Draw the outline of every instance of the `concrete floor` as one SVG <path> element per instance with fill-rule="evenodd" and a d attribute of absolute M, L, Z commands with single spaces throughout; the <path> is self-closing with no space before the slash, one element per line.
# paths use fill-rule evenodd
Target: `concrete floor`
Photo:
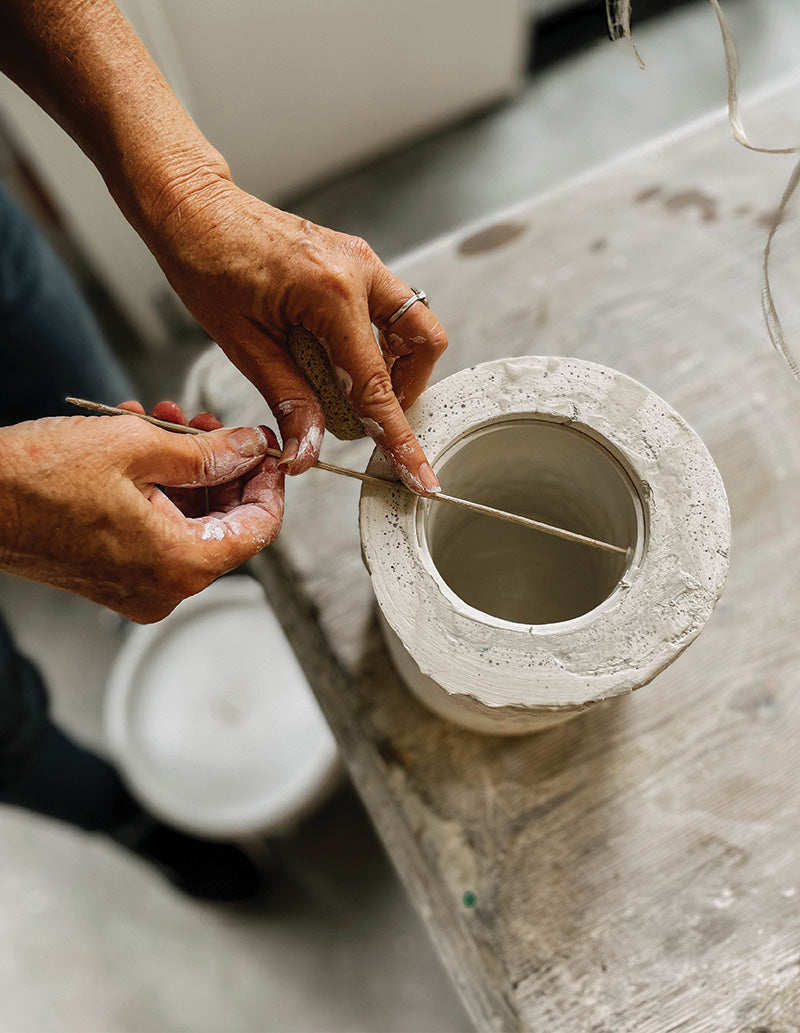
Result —
<path fill-rule="evenodd" d="M 356 799 L 347 789 L 280 850 L 284 869 L 264 903 L 249 909 L 202 906 L 179 897 L 151 870 L 106 844 L 24 814 L 0 809 L 0 1033 L 210 1031 L 460 1031 L 470 1026 Z M 514 102 L 294 200 L 291 206 L 311 219 L 365 236 L 386 259 L 441 233 L 542 190 L 725 102 L 725 78 L 719 34 L 710 6 L 699 0 L 637 29 L 637 42 L 648 69 L 639 71 L 627 46 L 602 41 L 531 80 Z M 76 734 L 99 745 L 101 700 L 108 671 L 125 629 L 115 616 L 80 600 L 9 578 L 0 578 L 0 605 L 25 649 L 43 666 L 52 687 L 56 714 Z M 800 10 L 792 0 L 727 0 L 724 5 L 742 54 L 742 88 L 751 90 L 793 69 L 800 46 Z M 183 349 L 167 369 L 138 364 L 154 397 L 173 392 L 190 352 Z"/>

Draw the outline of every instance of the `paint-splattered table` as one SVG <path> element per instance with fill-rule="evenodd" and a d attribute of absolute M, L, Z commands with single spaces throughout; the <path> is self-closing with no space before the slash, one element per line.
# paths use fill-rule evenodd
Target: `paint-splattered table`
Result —
<path fill-rule="evenodd" d="M 734 544 L 728 587 L 701 639 L 651 686 L 552 730 L 521 739 L 488 738 L 462 731 L 429 714 L 406 693 L 388 660 L 359 552 L 356 485 L 315 470 L 291 484 L 280 548 L 264 554 L 257 565 L 336 734 L 352 777 L 478 1028 L 576 1033 L 796 1032 L 800 1027 L 800 390 L 768 343 L 760 314 L 760 265 L 767 225 L 793 160 L 754 154 L 735 146 L 721 114 L 466 232 L 438 241 L 394 266 L 406 282 L 425 286 L 452 340 L 437 376 L 486 359 L 524 354 L 572 355 L 609 365 L 642 381 L 678 409 L 703 437 L 723 473 L 732 509 Z M 785 322 L 800 340 L 800 236 L 792 219 L 775 240 L 773 285 Z M 800 80 L 747 107 L 751 131 L 760 140 L 779 143 L 796 135 Z M 210 404 L 242 419 L 249 395 L 233 388 L 221 357 Z M 368 445 L 326 443 L 327 459 L 364 468 Z"/>

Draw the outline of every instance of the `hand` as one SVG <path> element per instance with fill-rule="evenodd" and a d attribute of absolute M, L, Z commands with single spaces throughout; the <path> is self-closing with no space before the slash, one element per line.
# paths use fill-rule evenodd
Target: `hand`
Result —
<path fill-rule="evenodd" d="M 283 440 L 283 468 L 290 474 L 302 473 L 317 461 L 324 423 L 318 397 L 287 351 L 286 341 L 290 326 L 302 324 L 325 345 L 340 386 L 408 488 L 423 493 L 438 489 L 438 482 L 403 414 L 426 386 L 434 364 L 448 344 L 445 332 L 434 315 L 421 302 L 414 305 L 386 332 L 383 351 L 374 338 L 371 323 L 382 329 L 389 316 L 413 294 L 411 288 L 393 276 L 364 241 L 329 230 L 272 207 L 236 188 L 222 166 L 200 177 L 182 176 L 180 193 L 161 197 L 158 217 L 151 213 L 151 230 L 141 230 L 170 281 L 192 313 L 238 367 L 259 388 L 275 414 Z"/>
<path fill-rule="evenodd" d="M 322 228 L 274 208 L 236 188 L 224 159 L 203 137 L 112 0 L 37 3 L 9 0 L 1 5 L 0 66 L 57 119 L 96 164 L 116 202 L 151 249 L 186 306 L 261 391 L 277 417 L 283 438 L 285 472 L 298 474 L 316 462 L 324 423 L 318 399 L 284 347 L 290 326 L 302 324 L 326 344 L 341 387 L 406 484 L 416 491 L 436 490 L 438 483 L 402 412 L 418 397 L 447 341 L 443 328 L 424 306 L 416 303 L 387 333 L 384 352 L 392 366 L 389 374 L 369 322 L 383 330 L 386 321 L 411 294 L 410 287 L 393 277 L 363 241 Z"/>
<path fill-rule="evenodd" d="M 194 436 L 171 433 L 130 416 L 47 418 L 0 429 L 0 569 L 80 594 L 144 624 L 163 618 L 184 598 L 200 590 L 271 543 L 279 532 L 283 510 L 283 477 L 276 460 L 265 456 L 265 448 L 278 446 L 272 432 L 261 428 L 238 428 Z M 160 417 L 184 423 L 185 418 L 174 402 L 156 407 Z M 192 422 L 203 427 L 219 427 L 218 421 L 206 414 Z M 135 402 L 125 406 L 143 411 Z"/>

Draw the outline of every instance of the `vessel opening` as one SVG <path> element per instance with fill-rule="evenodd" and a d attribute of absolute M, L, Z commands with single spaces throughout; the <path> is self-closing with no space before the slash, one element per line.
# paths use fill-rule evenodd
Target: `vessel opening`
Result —
<path fill-rule="evenodd" d="M 575 619 L 595 609 L 613 594 L 629 564 L 641 555 L 644 533 L 644 511 L 641 498 L 623 464 L 594 433 L 537 416 L 497 423 L 476 430 L 451 445 L 434 465 L 445 493 L 526 516 L 631 550 L 628 557 L 567 541 L 535 530 L 443 504 L 425 503 L 419 528 L 433 566 L 449 589 L 465 604 L 487 615 L 517 624 L 547 625 Z"/>

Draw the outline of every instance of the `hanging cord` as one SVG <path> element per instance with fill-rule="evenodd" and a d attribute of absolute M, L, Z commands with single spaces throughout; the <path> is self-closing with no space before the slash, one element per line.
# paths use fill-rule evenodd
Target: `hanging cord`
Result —
<path fill-rule="evenodd" d="M 800 181 L 800 160 L 792 172 L 770 227 L 763 255 L 762 311 L 768 334 L 773 345 L 785 360 L 795 378 L 800 382 L 800 365 L 786 341 L 782 326 L 773 300 L 769 275 L 769 263 L 773 238 L 784 218 L 786 210 Z M 800 152 L 800 146 L 778 148 L 758 146 L 750 142 L 745 131 L 741 115 L 738 92 L 739 61 L 735 43 L 726 21 L 718 0 L 709 0 L 719 23 L 724 48 L 728 85 L 728 117 L 734 139 L 742 146 L 756 152 L 772 154 L 791 154 Z M 624 38 L 630 41 L 641 68 L 645 66 L 632 41 L 630 29 L 631 0 L 605 0 L 610 39 L 615 40 Z"/>
<path fill-rule="evenodd" d="M 640 68 L 645 69 L 645 64 L 632 40 L 630 25 L 631 15 L 631 0 L 606 0 L 606 10 L 609 36 L 613 42 L 623 38 L 629 42 Z"/>

